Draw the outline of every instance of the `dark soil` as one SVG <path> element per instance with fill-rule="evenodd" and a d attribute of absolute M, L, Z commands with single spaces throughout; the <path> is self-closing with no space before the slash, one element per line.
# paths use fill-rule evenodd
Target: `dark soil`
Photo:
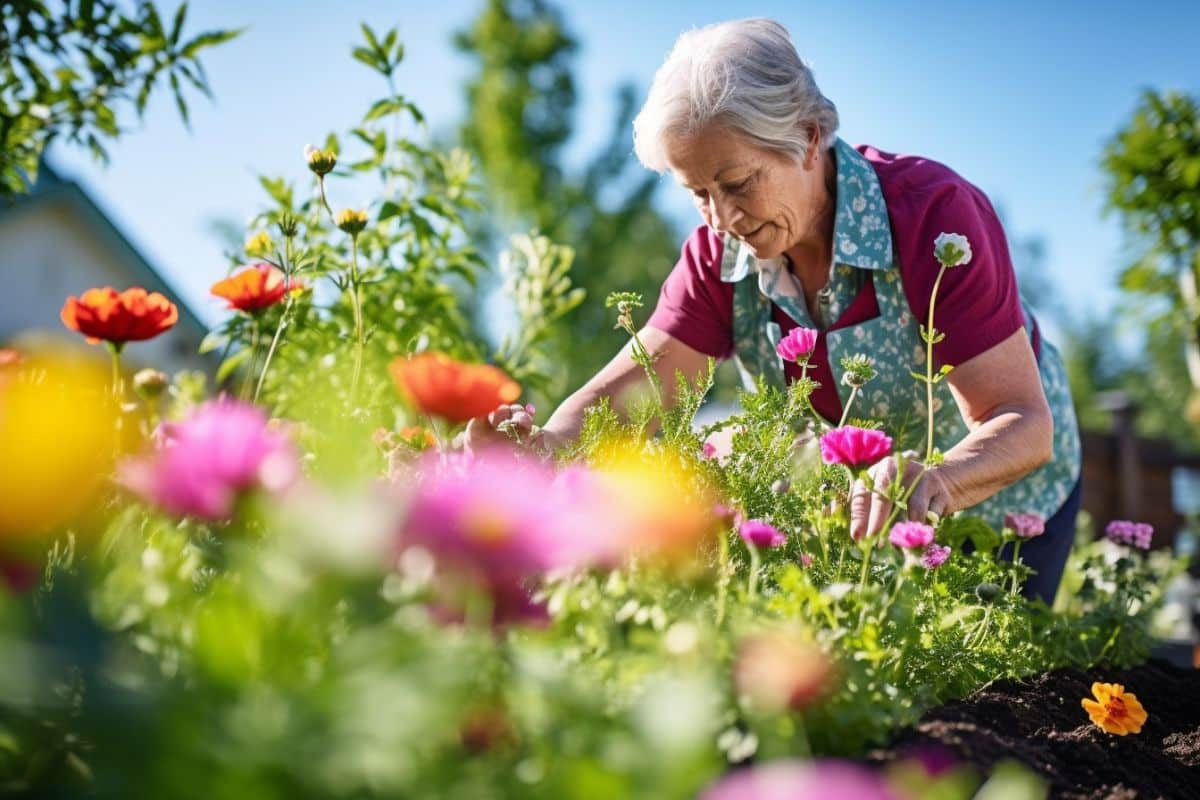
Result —
<path fill-rule="evenodd" d="M 1110 798 L 1114 800 L 1156 798 L 1197 800 L 1200 796 L 1200 670 L 1179 668 L 1163 662 L 1153 661 L 1133 669 L 1058 670 L 1019 681 L 996 681 L 964 700 L 953 702 L 928 712 L 914 728 L 904 731 L 890 747 L 870 753 L 871 761 L 891 761 L 922 745 L 939 745 L 986 772 L 997 762 L 1011 758 L 1023 762 L 1050 782 L 1052 798 Z M 1092 681 L 1119 683 L 1137 696 L 1150 716 L 1139 734 L 1122 737 L 1108 734 L 1091 723 L 1079 701 L 1090 696 Z"/>

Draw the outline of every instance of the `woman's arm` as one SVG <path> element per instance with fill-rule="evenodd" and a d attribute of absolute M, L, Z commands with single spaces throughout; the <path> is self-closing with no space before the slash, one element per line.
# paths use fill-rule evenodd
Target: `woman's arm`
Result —
<path fill-rule="evenodd" d="M 632 343 L 628 343 L 611 361 L 559 406 L 541 430 L 539 443 L 542 447 L 553 448 L 576 440 L 583 425 L 585 410 L 603 397 L 608 397 L 615 411 L 623 415 L 636 399 L 652 390 L 643 367 L 633 360 L 631 353 Z M 709 356 L 688 346 L 665 332 L 652 327 L 645 327 L 639 333 L 640 342 L 654 358 L 654 367 L 665 395 L 664 402 L 669 405 L 675 401 L 676 371 L 682 372 L 692 383 L 705 370 Z M 505 406 L 484 418 L 477 418 L 469 423 L 466 432 L 466 445 L 471 448 L 506 438 L 494 430 L 496 425 L 511 418 L 515 420 L 523 414 L 519 406 Z"/>
<path fill-rule="evenodd" d="M 945 453 L 944 463 L 927 471 L 909 499 L 907 519 L 924 521 L 928 511 L 943 515 L 974 505 L 1014 483 L 1052 458 L 1053 418 L 1045 398 L 1035 357 L 1024 328 L 953 370 L 946 378 L 958 407 L 969 428 L 969 434 Z M 887 499 L 857 483 L 851 498 L 851 532 L 855 539 L 879 532 L 892 508 Z M 870 470 L 874 485 L 882 489 L 894 479 L 898 466 L 890 457 Z M 907 464 L 906 485 L 920 470 L 919 465 Z"/>

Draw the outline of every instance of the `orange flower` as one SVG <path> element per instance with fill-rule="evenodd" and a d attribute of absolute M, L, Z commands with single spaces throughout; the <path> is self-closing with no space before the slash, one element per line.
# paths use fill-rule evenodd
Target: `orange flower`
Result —
<path fill-rule="evenodd" d="M 19 351 L 7 348 L 0 348 L 0 368 L 16 365 L 21 363 L 23 359 Z"/>
<path fill-rule="evenodd" d="M 147 292 L 144 288 L 134 287 L 118 293 L 113 287 L 88 289 L 79 297 L 68 297 L 60 313 L 60 317 L 66 326 L 85 335 L 89 343 L 95 344 L 102 340 L 120 345 L 126 342 L 151 339 L 172 327 L 178 321 L 178 308 L 159 292 Z"/>
<path fill-rule="evenodd" d="M 1096 682 L 1092 686 L 1092 692 L 1096 699 L 1085 698 L 1081 702 L 1082 706 L 1087 712 L 1092 722 L 1108 733 L 1123 736 L 1130 733 L 1140 733 L 1148 715 L 1135 695 L 1124 691 L 1124 685 Z"/>
<path fill-rule="evenodd" d="M 496 366 L 462 363 L 444 354 L 431 352 L 394 360 L 391 365 L 392 376 L 401 394 L 419 410 L 458 423 L 487 414 L 504 404 L 513 402 L 520 396 L 520 386 Z"/>
<path fill-rule="evenodd" d="M 299 284 L 295 282 L 289 284 L 281 270 L 265 262 L 258 262 L 247 267 L 229 277 L 218 282 L 211 287 L 212 294 L 227 300 L 229 307 L 249 313 L 271 306 L 278 302 L 291 290 L 298 288 Z"/>
<path fill-rule="evenodd" d="M 832 680 L 833 664 L 820 648 L 787 631 L 763 631 L 746 636 L 739 642 L 733 670 L 734 683 L 738 696 L 746 701 L 754 711 L 769 713 L 779 713 L 786 709 L 801 710 L 828 691 Z"/>

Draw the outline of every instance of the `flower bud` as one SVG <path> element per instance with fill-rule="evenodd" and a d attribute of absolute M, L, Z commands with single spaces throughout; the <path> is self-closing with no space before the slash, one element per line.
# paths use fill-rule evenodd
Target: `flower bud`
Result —
<path fill-rule="evenodd" d="M 366 210 L 357 210 L 348 208 L 338 212 L 335 218 L 335 223 L 339 229 L 353 236 L 355 236 L 365 229 L 368 219 Z"/>
<path fill-rule="evenodd" d="M 133 375 L 133 388 L 138 395 L 148 400 L 152 400 L 160 396 L 170 384 L 170 379 L 164 372 L 150 368 L 144 368 Z"/>
<path fill-rule="evenodd" d="M 978 585 L 975 590 L 975 594 L 980 601 L 986 603 L 992 603 L 1001 596 L 1001 589 L 997 584 L 990 582 L 983 582 Z"/>
<path fill-rule="evenodd" d="M 274 243 L 269 234 L 265 231 L 260 231 L 253 234 L 246 239 L 244 245 L 244 249 L 247 254 L 253 257 L 263 257 L 269 255 L 274 248 Z"/>
<path fill-rule="evenodd" d="M 968 238 L 960 234 L 942 232 L 935 240 L 934 256 L 942 266 L 949 268 L 964 265 L 970 262 L 972 255 L 972 250 Z"/>
<path fill-rule="evenodd" d="M 842 358 L 841 363 L 843 371 L 842 382 L 846 385 L 853 388 L 860 388 L 876 376 L 873 359 L 862 354 Z"/>
<path fill-rule="evenodd" d="M 305 159 L 310 170 L 320 177 L 324 176 L 333 170 L 337 162 L 337 154 L 331 150 L 323 150 L 311 145 L 307 145 L 304 151 Z"/>

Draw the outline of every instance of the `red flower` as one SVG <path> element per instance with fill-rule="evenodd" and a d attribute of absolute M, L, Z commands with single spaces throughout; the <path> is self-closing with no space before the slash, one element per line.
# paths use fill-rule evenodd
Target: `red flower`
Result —
<path fill-rule="evenodd" d="M 85 335 L 89 343 L 95 344 L 102 340 L 119 345 L 129 341 L 138 341 L 152 339 L 170 328 L 178 321 L 178 308 L 161 294 L 136 287 L 120 292 L 111 287 L 89 289 L 79 297 L 68 297 L 60 313 L 63 323 L 69 328 Z"/>
<path fill-rule="evenodd" d="M 229 307 L 249 313 L 263 309 L 279 302 L 289 291 L 301 287 L 296 281 L 289 283 L 281 270 L 265 262 L 257 262 L 243 269 L 233 275 L 214 284 L 211 288 L 212 294 L 227 300 Z"/>
<path fill-rule="evenodd" d="M 424 353 L 412 357 L 395 359 L 391 365 L 392 375 L 399 390 L 419 411 L 441 417 L 451 422 L 460 423 L 490 413 L 500 406 L 515 401 L 520 394 L 520 386 L 499 368 L 489 365 L 462 363 L 442 353 Z"/>

